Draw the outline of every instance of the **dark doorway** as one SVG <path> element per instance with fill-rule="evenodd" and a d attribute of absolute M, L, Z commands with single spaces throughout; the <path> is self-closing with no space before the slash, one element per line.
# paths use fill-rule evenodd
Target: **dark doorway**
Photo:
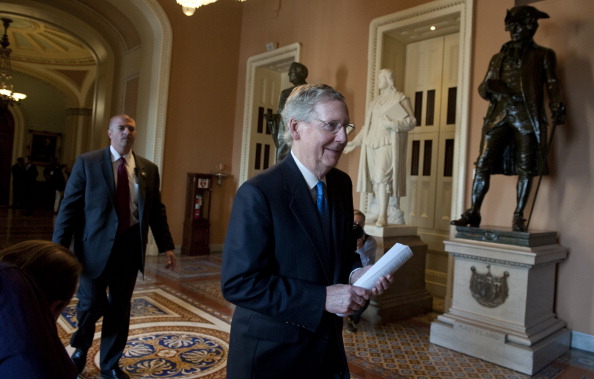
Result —
<path fill-rule="evenodd" d="M 10 194 L 11 171 L 14 134 L 14 119 L 11 112 L 6 108 L 0 108 L 0 205 L 8 205 Z"/>

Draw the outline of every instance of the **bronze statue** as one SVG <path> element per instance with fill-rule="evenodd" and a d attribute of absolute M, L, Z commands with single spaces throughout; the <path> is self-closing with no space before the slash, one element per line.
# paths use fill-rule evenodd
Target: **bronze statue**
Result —
<path fill-rule="evenodd" d="M 290 150 L 290 144 L 286 143 L 284 136 L 285 131 L 284 122 L 281 116 L 283 110 L 287 99 L 295 87 L 306 84 L 306 79 L 308 75 L 308 70 L 306 66 L 297 62 L 293 62 L 290 66 L 288 74 L 290 82 L 293 84 L 293 87 L 287 88 L 281 91 L 279 102 L 279 106 L 278 113 L 265 115 L 267 124 L 270 129 L 273 140 L 276 147 L 276 162 L 279 162 L 286 157 Z"/>
<path fill-rule="evenodd" d="M 553 125 L 564 124 L 565 108 L 556 71 L 556 56 L 553 50 L 538 45 L 534 42 L 533 37 L 538 27 L 538 19 L 550 17 L 532 6 L 519 6 L 508 10 L 505 20 L 505 30 L 510 32 L 512 40 L 504 44 L 499 53 L 492 57 L 485 79 L 479 86 L 479 92 L 482 97 L 490 102 L 483 126 L 479 157 L 475 163 L 476 168 L 471 195 L 472 207 L 464 212 L 459 219 L 451 221 L 452 225 L 479 227 L 481 220 L 480 209 L 484 198 L 489 188 L 491 174 L 518 175 L 517 190 L 517 205 L 513 215 L 512 230 L 525 232 L 527 228 L 524 211 L 527 204 L 534 176 L 548 174 L 547 157 L 548 148 L 547 133 L 547 118 L 545 110 L 543 87 L 547 90 Z"/>

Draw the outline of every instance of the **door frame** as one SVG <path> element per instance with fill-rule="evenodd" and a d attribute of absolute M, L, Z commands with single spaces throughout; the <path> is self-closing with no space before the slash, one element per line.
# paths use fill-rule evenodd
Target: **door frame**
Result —
<path fill-rule="evenodd" d="M 240 172 L 239 176 L 238 187 L 248 179 L 249 162 L 251 143 L 251 129 L 256 126 L 252 124 L 254 105 L 254 94 L 255 83 L 257 79 L 257 69 L 261 67 L 268 67 L 273 69 L 279 66 L 287 66 L 287 71 L 291 62 L 299 62 L 301 57 L 301 44 L 296 42 L 292 44 L 267 52 L 250 57 L 247 61 L 247 67 L 246 88 L 243 117 L 242 147 L 240 161 Z"/>
<path fill-rule="evenodd" d="M 382 67 L 382 50 L 384 37 L 391 30 L 412 27 L 417 24 L 456 13 L 459 19 L 459 35 L 460 41 L 458 85 L 456 117 L 458 121 L 455 132 L 454 165 L 452 191 L 451 218 L 463 211 L 465 194 L 467 154 L 468 148 L 467 144 L 469 127 L 469 112 L 471 61 L 473 0 L 437 0 L 432 2 L 398 12 L 375 19 L 371 22 L 369 40 L 367 86 L 366 98 L 367 108 L 369 103 L 379 92 L 376 81 L 377 76 Z M 368 197 L 362 192 L 360 202 L 362 209 L 367 209 Z"/>

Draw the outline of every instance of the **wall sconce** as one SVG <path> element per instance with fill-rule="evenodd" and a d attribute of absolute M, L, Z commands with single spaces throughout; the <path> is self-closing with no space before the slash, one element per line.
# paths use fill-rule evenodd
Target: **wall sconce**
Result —
<path fill-rule="evenodd" d="M 197 8 L 206 5 L 216 2 L 218 0 L 176 0 L 178 4 L 182 6 L 182 9 L 183 13 L 187 16 L 192 16 Z M 240 2 L 244 2 L 247 0 L 236 0 Z"/>
<path fill-rule="evenodd" d="M 224 173 L 224 167 L 225 167 L 223 163 L 219 163 L 217 172 L 213 174 L 217 179 L 217 183 L 219 186 L 222 185 L 222 181 L 227 177 L 227 174 Z"/>

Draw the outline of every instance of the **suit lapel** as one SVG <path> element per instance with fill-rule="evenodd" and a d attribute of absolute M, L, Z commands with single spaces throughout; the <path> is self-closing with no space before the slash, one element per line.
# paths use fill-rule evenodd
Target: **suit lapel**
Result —
<path fill-rule="evenodd" d="M 114 209 L 116 209 L 116 191 L 114 175 L 110 149 L 109 147 L 104 150 L 104 154 L 101 163 L 101 171 L 109 190 L 109 195 Z"/>
<path fill-rule="evenodd" d="M 333 274 L 334 268 L 332 264 L 331 254 L 324 236 L 322 225 L 315 204 L 314 204 L 308 187 L 292 156 L 289 154 L 280 164 L 284 166 L 283 177 L 284 187 L 284 191 L 288 192 L 290 197 L 290 202 L 289 206 L 302 228 L 314 247 L 315 253 L 324 271 L 328 283 L 332 283 Z"/>
<path fill-rule="evenodd" d="M 331 220 L 331 230 L 330 234 L 333 258 L 334 260 L 334 267 L 338 268 L 342 266 L 343 255 L 340 252 L 344 251 L 344 243 L 348 240 L 348 236 L 344 236 L 344 230 L 342 227 L 342 223 L 345 217 L 353 217 L 345 214 L 346 211 L 344 207 L 343 192 L 340 187 L 341 183 L 337 179 L 334 168 L 326 176 L 328 192 L 329 205 Z M 339 269 L 334 269 L 334 280 L 336 281 L 340 271 Z"/>
<path fill-rule="evenodd" d="M 135 168 L 135 179 L 138 184 L 138 195 L 137 202 L 138 216 L 139 222 L 142 223 L 144 211 L 144 205 L 146 198 L 146 182 L 147 178 L 146 169 L 141 159 L 134 153 L 133 153 L 135 160 L 136 167 Z"/>

